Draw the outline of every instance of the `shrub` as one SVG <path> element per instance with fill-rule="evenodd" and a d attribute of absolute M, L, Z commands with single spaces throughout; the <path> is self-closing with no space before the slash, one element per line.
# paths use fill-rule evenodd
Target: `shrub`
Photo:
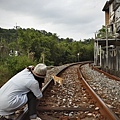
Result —
<path fill-rule="evenodd" d="M 7 69 L 4 65 L 0 65 L 0 87 L 10 78 L 10 74 L 8 68 Z"/>
<path fill-rule="evenodd" d="M 9 72 L 10 70 L 11 76 L 12 76 L 19 72 L 26 67 L 30 65 L 35 65 L 36 63 L 29 59 L 28 58 L 27 56 L 11 56 L 13 57 L 9 57 L 6 62 L 6 67 L 7 65 Z"/>

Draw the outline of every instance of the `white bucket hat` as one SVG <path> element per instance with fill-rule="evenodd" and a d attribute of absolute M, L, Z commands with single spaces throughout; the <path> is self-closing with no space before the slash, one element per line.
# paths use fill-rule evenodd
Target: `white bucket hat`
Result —
<path fill-rule="evenodd" d="M 32 71 L 34 75 L 40 78 L 45 78 L 47 70 L 47 66 L 45 64 L 41 63 L 40 63 L 36 65 L 33 71 Z"/>

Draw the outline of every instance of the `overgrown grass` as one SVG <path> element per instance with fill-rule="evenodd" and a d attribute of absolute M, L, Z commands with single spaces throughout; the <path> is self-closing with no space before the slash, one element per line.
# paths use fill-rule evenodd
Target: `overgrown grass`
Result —
<path fill-rule="evenodd" d="M 9 68 L 7 68 L 3 65 L 1 65 L 0 68 L 0 87 L 11 77 L 10 73 L 8 69 Z"/>
<path fill-rule="evenodd" d="M 10 57 L 5 60 L 2 62 L 0 62 L 0 87 L 6 82 L 13 76 L 17 73 L 19 72 L 26 67 L 30 65 L 33 65 L 38 64 L 36 62 L 29 59 L 28 58 L 27 56 L 12 56 L 14 57 Z"/>

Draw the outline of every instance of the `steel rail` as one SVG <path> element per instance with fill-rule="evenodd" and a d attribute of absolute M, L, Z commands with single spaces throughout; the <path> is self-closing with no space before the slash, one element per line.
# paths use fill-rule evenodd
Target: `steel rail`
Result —
<path fill-rule="evenodd" d="M 28 114 L 28 109 L 27 105 L 24 109 L 24 112 L 19 115 L 18 116 L 15 120 L 28 120 L 29 119 Z M 65 70 L 69 67 L 74 65 L 81 64 L 85 63 L 83 64 L 94 63 L 90 61 L 84 61 L 86 62 L 82 62 L 72 63 L 67 66 L 61 70 L 57 73 L 55 74 L 58 76 Z M 43 97 L 44 95 L 46 90 L 48 89 L 49 85 L 53 83 L 53 79 L 51 78 L 42 89 Z"/>
<path fill-rule="evenodd" d="M 92 66 L 91 65 L 92 69 L 93 69 L 99 72 L 104 74 L 105 75 L 109 78 L 112 79 L 119 81 L 120 81 L 120 78 L 116 76 L 110 74 L 102 70 L 97 68 L 98 67 Z"/>
<path fill-rule="evenodd" d="M 92 96 L 94 101 L 96 104 L 97 105 L 99 106 L 100 111 L 106 118 L 104 119 L 109 120 L 119 120 L 119 119 L 115 113 L 109 108 L 108 108 L 104 102 L 102 100 L 95 92 L 89 85 L 86 81 L 82 72 L 81 71 L 81 66 L 83 65 L 82 63 L 78 69 L 78 75 L 84 85 L 86 89 L 91 95 Z"/>

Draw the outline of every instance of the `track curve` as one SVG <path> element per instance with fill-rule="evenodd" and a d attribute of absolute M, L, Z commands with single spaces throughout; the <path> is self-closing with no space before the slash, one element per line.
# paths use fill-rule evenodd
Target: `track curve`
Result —
<path fill-rule="evenodd" d="M 44 97 L 39 101 L 38 102 L 37 106 L 38 116 L 44 120 L 119 120 L 119 118 L 106 106 L 104 102 L 100 99 L 101 103 L 100 102 L 101 105 L 98 104 L 98 99 L 96 100 L 92 98 L 96 98 L 91 94 L 88 89 L 89 88 L 86 88 L 84 83 L 81 81 L 85 79 L 82 74 L 80 70 L 81 70 L 80 66 L 84 64 L 92 63 L 90 62 L 79 62 L 81 63 L 76 63 L 68 65 L 66 65 L 63 69 L 56 73 L 56 75 L 62 77 L 64 80 L 64 86 L 63 88 L 57 84 L 58 85 L 54 85 L 54 83 L 52 79 L 49 79 L 44 86 L 42 90 L 43 94 Z M 28 110 L 26 106 L 24 109 L 24 113 L 19 115 L 16 119 L 17 120 L 29 120 L 28 115 Z M 51 72 L 50 76 L 52 74 Z"/>

